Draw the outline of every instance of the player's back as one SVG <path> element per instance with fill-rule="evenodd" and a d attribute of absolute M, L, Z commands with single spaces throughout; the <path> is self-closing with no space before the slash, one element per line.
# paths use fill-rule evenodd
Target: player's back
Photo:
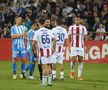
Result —
<path fill-rule="evenodd" d="M 66 29 L 60 26 L 58 26 L 52 29 L 52 33 L 53 33 L 56 39 L 56 50 L 58 53 L 59 49 L 60 48 L 61 48 L 61 50 L 64 44 L 65 39 L 69 38 L 68 37 L 68 35 Z"/>
<path fill-rule="evenodd" d="M 39 50 L 40 48 L 40 52 L 42 55 L 40 56 L 47 56 L 52 54 L 52 41 L 53 35 L 51 31 L 51 30 L 48 29 L 43 27 L 44 28 L 39 28 L 41 29 L 37 30 L 34 37 L 38 44 Z"/>
<path fill-rule="evenodd" d="M 37 35 L 37 39 L 38 37 L 37 42 L 38 40 L 39 47 L 43 48 L 47 48 L 50 47 L 51 43 L 52 45 L 52 33 L 49 29 L 45 28 L 40 28 L 40 29 L 36 31 Z"/>
<path fill-rule="evenodd" d="M 67 33 L 66 29 L 60 26 L 58 26 L 54 28 L 53 27 L 52 31 L 56 39 L 57 44 L 59 45 L 63 45 L 64 43 L 65 38 L 67 38 Z"/>

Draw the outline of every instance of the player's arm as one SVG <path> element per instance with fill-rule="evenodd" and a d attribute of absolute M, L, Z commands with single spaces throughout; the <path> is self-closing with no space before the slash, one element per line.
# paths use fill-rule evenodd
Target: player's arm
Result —
<path fill-rule="evenodd" d="M 38 47 L 37 42 L 38 41 L 32 40 L 32 45 L 31 43 L 32 49 L 32 53 L 36 55 L 37 57 L 37 45 Z"/>
<path fill-rule="evenodd" d="M 30 41 L 31 43 L 33 55 L 34 54 L 37 56 L 38 47 L 37 49 L 38 46 L 37 41 L 37 33 L 35 33 L 33 37 Z"/>
<path fill-rule="evenodd" d="M 12 39 L 17 38 L 24 36 L 24 34 L 17 34 L 15 35 L 11 35 L 11 37 Z"/>
<path fill-rule="evenodd" d="M 85 48 L 86 52 L 88 52 L 88 48 L 89 48 L 87 44 L 88 40 L 88 36 L 87 33 L 88 35 L 87 30 L 84 26 L 84 36 L 85 44 Z"/>
<path fill-rule="evenodd" d="M 27 27 L 24 26 L 24 39 L 27 40 L 28 31 Z"/>
<path fill-rule="evenodd" d="M 71 27 L 69 27 L 68 32 L 68 48 L 70 51 L 71 47 L 72 38 L 71 35 L 72 37 L 71 33 L 72 35 L 71 31 Z"/>
<path fill-rule="evenodd" d="M 52 52 L 54 53 L 56 49 L 56 40 L 54 36 L 52 39 L 52 46 L 53 44 L 52 48 L 53 48 Z"/>
<path fill-rule="evenodd" d="M 64 43 L 64 45 L 62 45 L 67 47 L 68 45 L 68 34 L 65 28 L 65 35 L 64 40 L 65 38 Z"/>
<path fill-rule="evenodd" d="M 88 40 L 88 36 L 86 34 L 85 36 L 85 48 L 86 52 L 88 52 L 88 48 L 89 48 L 87 44 Z"/>
<path fill-rule="evenodd" d="M 15 32 L 14 28 L 11 28 L 11 37 L 12 39 L 22 37 L 27 35 L 27 32 L 20 34 L 15 34 Z"/>
<path fill-rule="evenodd" d="M 62 46 L 68 46 L 68 42 L 69 44 L 68 39 L 65 39 L 64 41 L 64 45 Z"/>

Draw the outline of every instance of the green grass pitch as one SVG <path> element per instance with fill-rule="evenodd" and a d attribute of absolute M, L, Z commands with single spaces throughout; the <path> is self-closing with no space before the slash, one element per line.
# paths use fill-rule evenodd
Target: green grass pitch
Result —
<path fill-rule="evenodd" d="M 37 67 L 37 63 L 36 66 L 34 75 L 36 78 L 36 80 L 29 80 L 19 79 L 19 77 L 15 80 L 12 80 L 12 75 L 11 62 L 5 61 L 0 61 L 0 90 L 108 90 L 108 64 L 89 64 L 85 63 L 84 65 L 83 74 L 83 79 L 85 80 L 81 81 L 78 81 L 76 77 L 77 77 L 77 64 L 75 67 L 76 72 L 76 76 L 74 80 L 71 80 L 69 77 L 70 69 L 70 65 L 69 63 L 65 63 L 64 65 L 65 71 L 65 79 L 64 81 L 60 81 L 59 78 L 59 70 L 57 70 L 57 74 L 58 80 L 53 82 L 53 86 L 51 87 L 47 87 L 49 86 L 44 87 L 40 86 L 39 75 Z M 17 75 L 19 76 L 20 74 L 20 63 L 18 60 L 17 65 Z M 58 65 L 57 67 L 59 68 Z"/>

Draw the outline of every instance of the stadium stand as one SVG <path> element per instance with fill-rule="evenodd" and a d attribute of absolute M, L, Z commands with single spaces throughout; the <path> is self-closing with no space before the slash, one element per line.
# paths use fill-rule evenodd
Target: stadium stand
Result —
<path fill-rule="evenodd" d="M 90 38 L 94 40 L 97 34 L 95 33 L 99 27 L 100 22 L 103 26 L 103 29 L 105 29 L 105 32 L 108 32 L 108 4 L 107 0 L 0 0 L 0 38 L 10 38 L 10 28 L 14 23 L 14 19 L 16 15 L 21 15 L 23 19 L 23 23 L 28 29 L 30 28 L 29 26 L 30 22 L 34 20 L 37 21 L 38 18 L 41 17 L 46 18 L 50 18 L 52 22 L 57 18 L 61 19 L 65 26 L 67 27 L 73 23 L 73 19 L 75 15 L 76 14 L 82 18 L 82 24 L 83 24 L 87 27 L 89 34 Z M 103 38 L 104 40 L 106 35 L 104 33 L 104 38 Z"/>

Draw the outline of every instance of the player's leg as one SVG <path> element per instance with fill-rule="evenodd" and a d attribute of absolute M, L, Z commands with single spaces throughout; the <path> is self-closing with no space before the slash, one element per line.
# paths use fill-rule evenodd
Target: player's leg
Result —
<path fill-rule="evenodd" d="M 38 64 L 38 68 L 40 76 L 40 80 L 42 80 L 42 64 Z"/>
<path fill-rule="evenodd" d="M 47 64 L 42 64 L 43 75 L 42 78 L 42 85 L 45 85 L 46 87 L 47 83 L 47 76 L 48 70 L 47 72 L 48 68 L 47 70 Z"/>
<path fill-rule="evenodd" d="M 47 61 L 46 57 L 41 57 L 42 67 L 42 74 L 43 72 L 42 80 L 42 84 L 40 85 L 46 86 L 47 84 L 47 78 L 48 72 L 47 65 Z"/>
<path fill-rule="evenodd" d="M 42 79 L 42 74 L 43 76 L 42 71 L 42 61 L 40 57 L 38 60 L 38 67 L 40 78 L 41 81 Z"/>
<path fill-rule="evenodd" d="M 51 66 L 52 64 L 51 59 L 52 59 L 50 55 L 49 57 L 47 57 L 48 62 L 47 63 L 48 75 L 48 85 L 51 86 L 52 86 L 52 71 Z"/>
<path fill-rule="evenodd" d="M 75 69 L 75 65 L 77 58 L 77 56 L 72 56 L 71 59 L 70 66 L 71 70 L 70 77 L 72 79 L 74 79 L 75 74 L 75 70 L 74 67 Z"/>
<path fill-rule="evenodd" d="M 23 79 L 24 78 L 26 78 L 26 77 L 25 73 L 22 72 L 26 72 L 25 69 L 25 60 L 26 54 L 25 53 L 25 49 L 22 49 L 20 53 L 19 54 L 19 55 L 21 59 L 21 76 L 23 75 Z M 21 78 L 22 78 L 22 77 L 19 77 Z"/>
<path fill-rule="evenodd" d="M 53 80 L 56 80 L 56 63 L 53 63 L 52 66 L 52 76 Z"/>
<path fill-rule="evenodd" d="M 29 79 L 35 79 L 33 76 L 35 65 L 36 60 L 36 56 L 34 55 L 32 55 L 32 61 L 30 62 L 31 64 L 30 72 L 29 77 Z"/>
<path fill-rule="evenodd" d="M 82 80 L 82 76 L 83 64 L 84 51 L 84 48 L 79 48 L 78 51 L 78 62 L 79 60 L 78 69 L 78 80 Z"/>
<path fill-rule="evenodd" d="M 82 76 L 83 64 L 83 57 L 82 56 L 78 56 L 78 62 L 79 60 L 78 67 L 78 80 L 82 80 Z"/>
<path fill-rule="evenodd" d="M 64 69 L 63 64 L 60 64 L 60 80 L 64 80 Z"/>
<path fill-rule="evenodd" d="M 52 57 L 52 76 L 53 80 L 56 80 L 56 67 L 57 55 L 55 53 Z"/>
<path fill-rule="evenodd" d="M 31 67 L 30 68 L 29 79 L 35 79 L 33 76 L 35 63 L 33 60 L 31 63 L 30 61 Z"/>
<path fill-rule="evenodd" d="M 13 75 L 13 79 L 16 79 L 17 78 L 16 69 L 17 69 L 16 62 L 16 58 L 18 57 L 18 53 L 20 52 L 14 50 L 13 48 L 12 53 L 12 67 Z"/>
<path fill-rule="evenodd" d="M 52 73 L 51 66 L 50 65 L 52 64 L 48 64 L 47 66 L 48 70 L 48 85 L 52 86 Z"/>
<path fill-rule="evenodd" d="M 13 79 L 16 79 L 17 78 L 16 69 L 17 68 L 16 63 L 16 58 L 13 58 L 12 61 L 12 67 L 13 75 Z"/>
<path fill-rule="evenodd" d="M 70 65 L 71 70 L 70 74 L 70 78 L 73 79 L 74 79 L 75 71 L 74 69 L 75 63 L 77 59 L 77 54 L 76 50 L 72 48 L 71 50 L 71 54 L 70 59 L 71 60 Z"/>
<path fill-rule="evenodd" d="M 32 65 L 31 66 L 32 56 L 30 50 L 31 49 L 27 50 L 28 54 L 28 58 L 30 63 L 28 64 L 25 70 L 27 73 L 28 69 L 29 71 L 30 69 Z"/>
<path fill-rule="evenodd" d="M 60 80 L 64 80 L 64 72 L 63 59 L 63 53 L 59 53 L 58 62 L 60 65 Z"/>

